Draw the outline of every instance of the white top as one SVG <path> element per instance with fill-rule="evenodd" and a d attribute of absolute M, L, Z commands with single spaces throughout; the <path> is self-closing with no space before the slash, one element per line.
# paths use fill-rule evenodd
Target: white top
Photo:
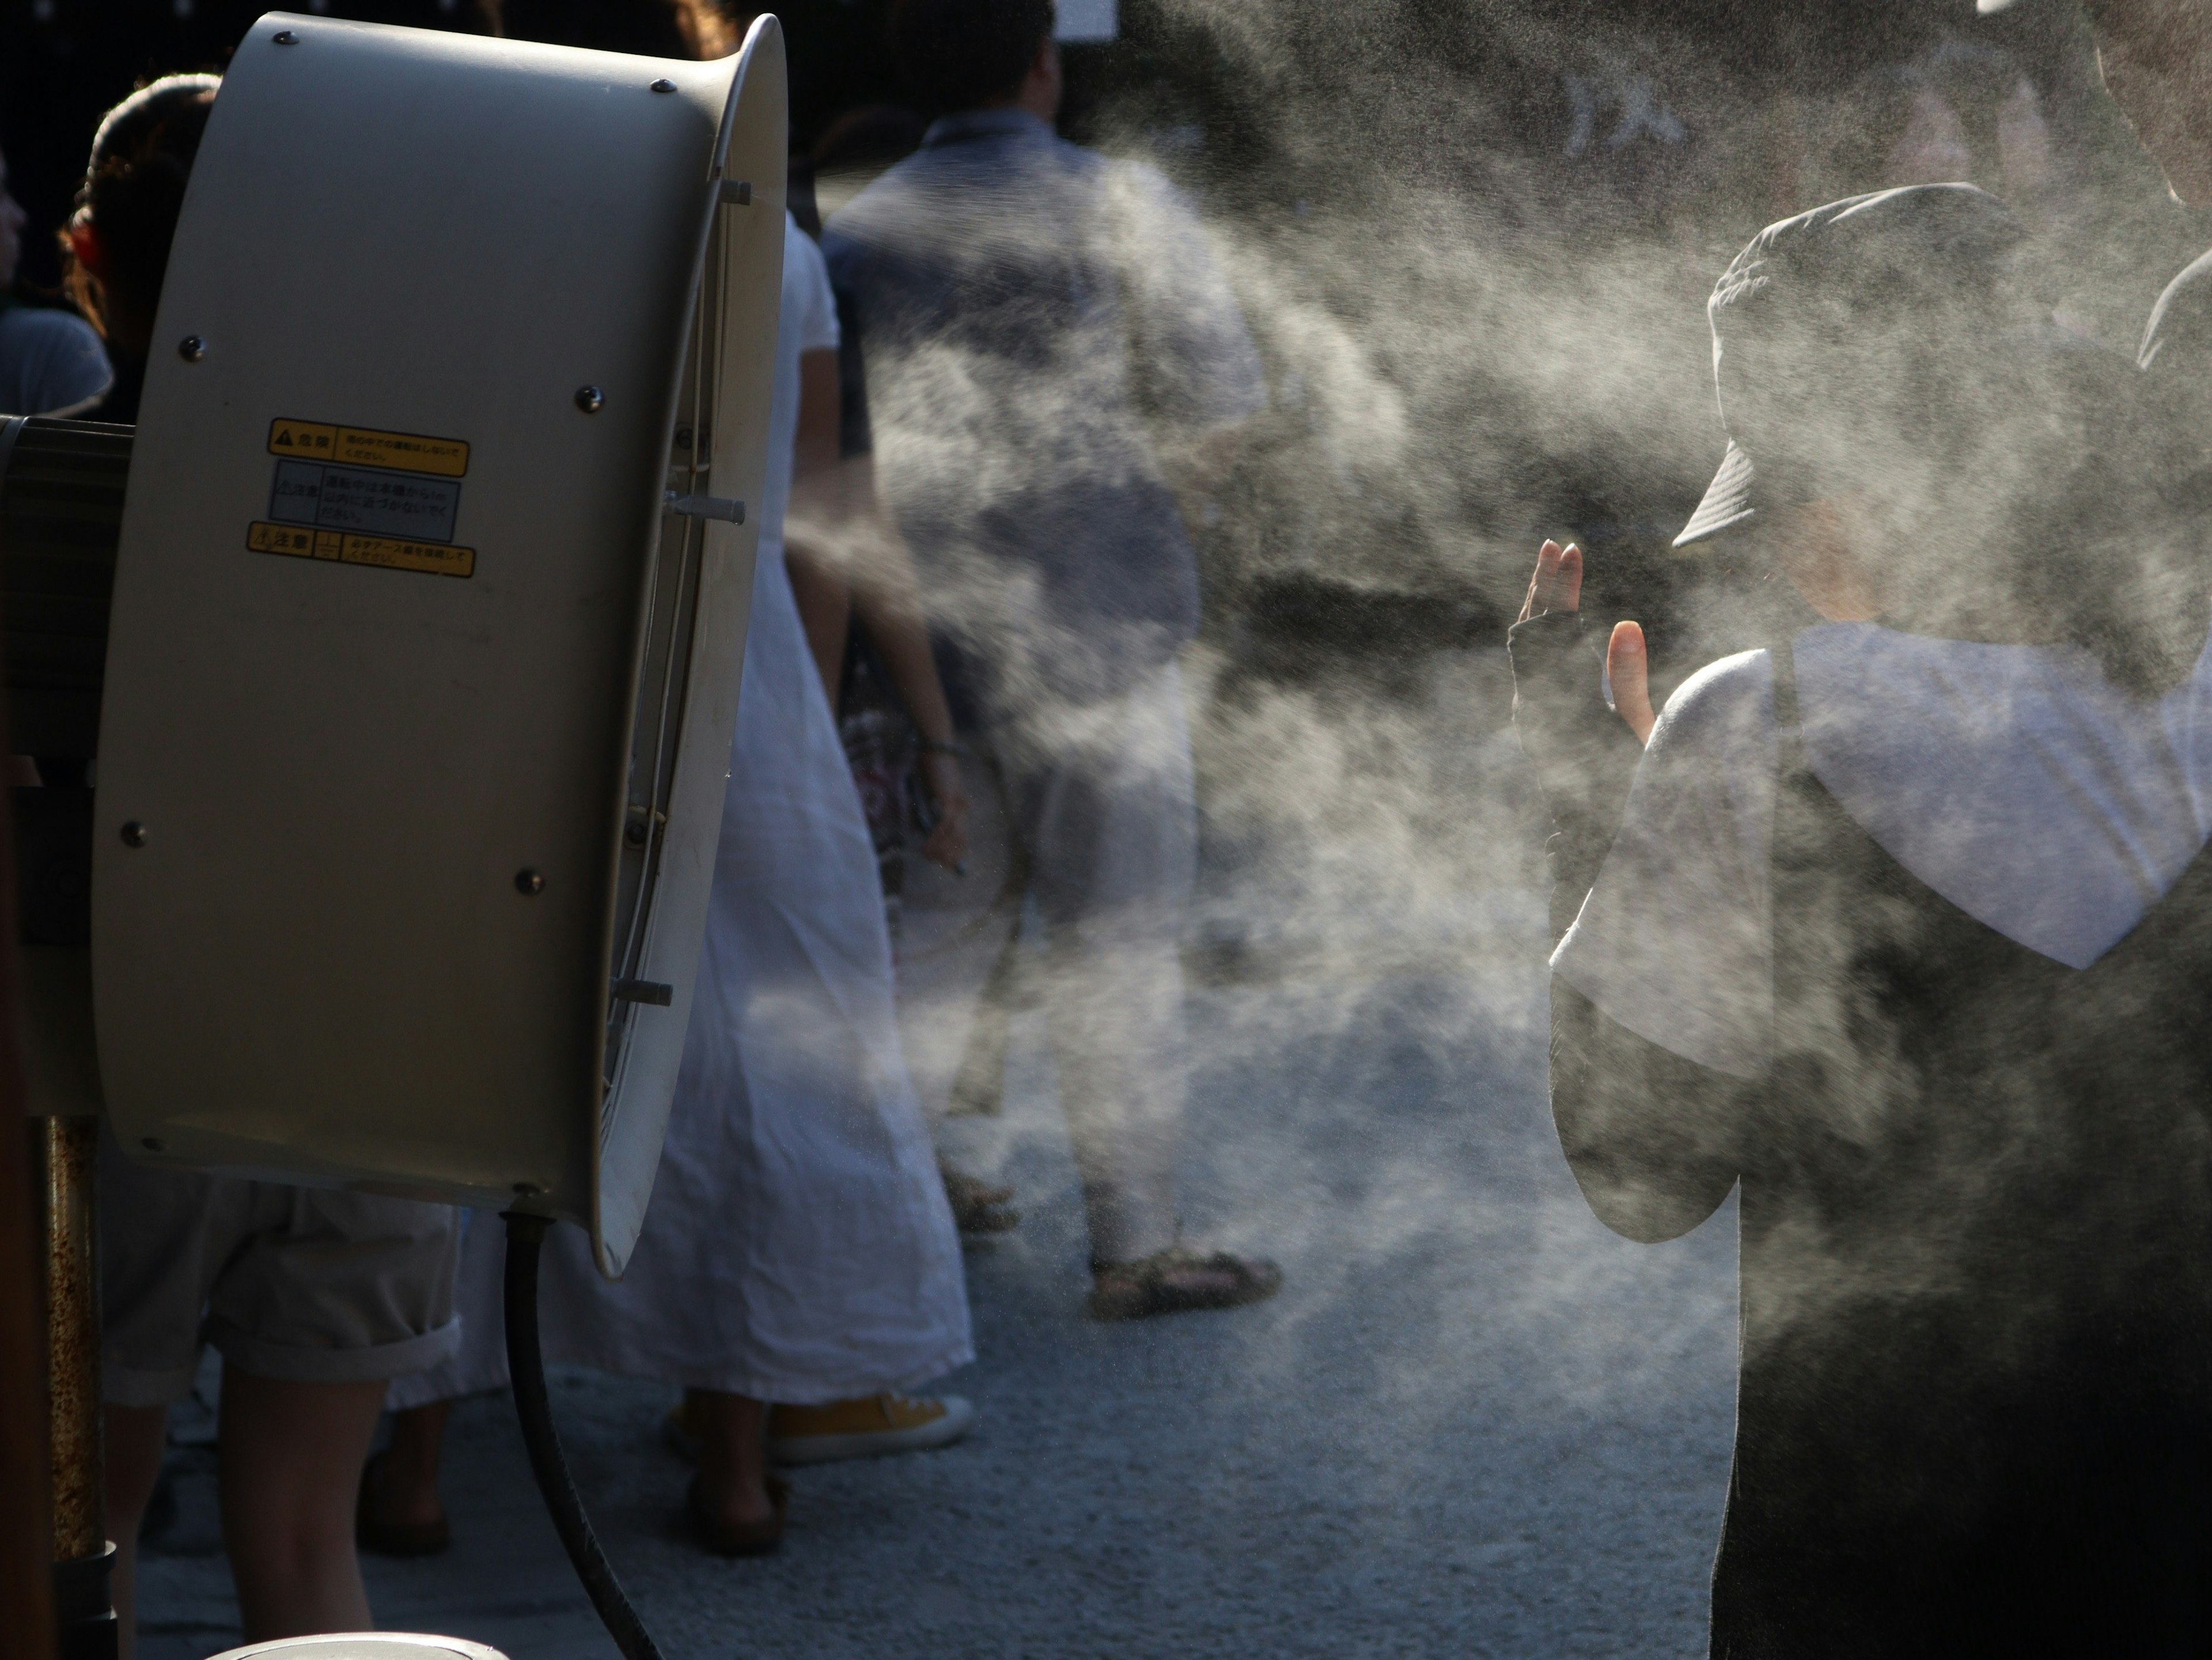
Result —
<path fill-rule="evenodd" d="M 779 324 L 769 428 L 768 460 L 760 516 L 761 553 L 781 550 L 792 482 L 800 397 L 800 359 L 807 351 L 836 349 L 841 338 L 835 301 L 822 251 L 787 212 L 781 286 L 781 315 Z"/>
<path fill-rule="evenodd" d="M 2112 687 L 2081 649 L 1976 644 L 1903 635 L 1872 623 L 1826 623 L 1800 634 L 1794 648 L 1807 761 L 1816 777 L 1882 848 L 1934 891 L 2007 938 L 2072 968 L 2087 968 L 2129 933 L 2212 837 L 2212 643 L 2187 681 L 2155 702 L 2134 699 Z M 1553 971 L 1627 1029 L 1690 1060 L 1741 1077 L 1759 1077 L 1768 1065 L 1772 997 L 1769 860 L 1778 757 L 1771 655 L 1762 649 L 1723 660 L 1693 675 L 1667 703 L 1635 775 L 1620 832 L 1582 910 L 1553 958 Z"/>
<path fill-rule="evenodd" d="M 9 307 L 0 309 L 0 415 L 37 415 L 68 417 L 83 414 L 107 392 L 113 378 L 100 336 L 82 319 L 59 310 Z"/>

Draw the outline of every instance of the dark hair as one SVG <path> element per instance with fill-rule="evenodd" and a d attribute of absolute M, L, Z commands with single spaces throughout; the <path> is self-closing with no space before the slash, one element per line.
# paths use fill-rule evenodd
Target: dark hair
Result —
<path fill-rule="evenodd" d="M 1051 35 L 1054 20 L 1054 0 L 899 0 L 890 20 L 890 42 L 900 71 L 935 115 L 956 112 L 1009 98 L 1018 90 L 1041 45 Z"/>
<path fill-rule="evenodd" d="M 211 74 L 165 76 L 135 92 L 105 115 L 95 135 L 85 178 L 76 197 L 79 214 L 98 234 L 104 258 L 98 305 L 93 304 L 85 271 L 73 265 L 68 279 L 73 296 L 90 315 L 118 306 L 150 319 L 158 302 L 188 178 L 221 80 Z"/>

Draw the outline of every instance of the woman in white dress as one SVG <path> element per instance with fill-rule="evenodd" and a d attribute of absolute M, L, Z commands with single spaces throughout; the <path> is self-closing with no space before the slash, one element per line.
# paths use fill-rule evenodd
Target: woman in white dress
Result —
<path fill-rule="evenodd" d="M 733 1555 L 772 1549 L 781 1534 L 787 1489 L 766 1472 L 769 1403 L 778 1405 L 777 1454 L 787 1463 L 943 1444 L 963 1432 L 973 1411 L 957 1398 L 915 1401 L 897 1394 L 973 1357 L 958 1239 L 899 1047 L 890 958 L 873 849 L 783 563 L 783 524 L 801 417 L 800 386 L 835 386 L 836 310 L 819 249 L 788 221 L 759 556 L 716 875 L 682 1072 L 648 1215 L 623 1279 L 604 1281 L 580 1232 L 561 1229 L 549 1240 L 542 1292 L 547 1359 L 683 1384 L 688 1394 L 677 1426 L 701 1458 L 686 1508 L 705 1543 Z M 442 1409 L 403 1410 L 506 1383 L 498 1302 L 501 1231 L 478 1220 L 463 1251 L 464 1353 L 457 1362 L 396 1391 L 389 1404 L 413 1419 L 363 1481 L 362 1536 L 371 1545 L 436 1549 L 445 1532 L 434 1476 Z"/>

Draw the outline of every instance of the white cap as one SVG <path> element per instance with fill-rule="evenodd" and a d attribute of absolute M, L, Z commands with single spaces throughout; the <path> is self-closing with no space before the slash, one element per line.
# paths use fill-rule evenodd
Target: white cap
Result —
<path fill-rule="evenodd" d="M 1976 7 L 1978 14 L 1985 15 L 1993 14 L 2007 9 L 2014 0 L 1977 0 Z"/>

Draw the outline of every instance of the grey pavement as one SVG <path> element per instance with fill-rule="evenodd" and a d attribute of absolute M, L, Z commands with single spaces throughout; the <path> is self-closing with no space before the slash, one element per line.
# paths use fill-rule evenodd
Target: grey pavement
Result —
<path fill-rule="evenodd" d="M 1382 873 L 1355 885 L 1399 898 L 1354 927 L 1340 905 L 1322 945 L 1272 976 L 1194 991 L 1200 1054 L 1187 1151 L 1186 1226 L 1197 1236 L 1277 1254 L 1288 1275 L 1282 1296 L 1259 1308 L 1109 1327 L 1086 1322 L 1079 1201 L 1035 1017 L 1018 1028 L 1004 1116 L 951 1126 L 962 1157 L 1018 1183 L 1027 1215 L 1020 1231 L 969 1257 L 979 1360 L 943 1384 L 979 1404 L 975 1434 L 945 1451 L 797 1472 L 789 1535 L 778 1557 L 732 1564 L 698 1553 L 678 1522 L 685 1471 L 657 1436 L 669 1389 L 580 1371 L 558 1374 L 553 1396 L 581 1487 L 615 1562 L 671 1660 L 732 1657 L 1474 1656 L 1692 1656 L 1705 1651 L 1705 1588 L 1727 1478 L 1734 1377 L 1735 1229 L 1733 1206 L 1685 1241 L 1641 1248 L 1607 1235 L 1581 1203 L 1544 1112 L 1540 909 L 1522 860 L 1450 893 Z M 539 1510 L 506 1396 L 465 1402 L 453 1420 L 446 1489 L 458 1541 L 441 1559 L 368 1565 L 380 1624 L 477 1638 L 524 1660 L 611 1656 Z M 240 1639 L 216 1526 L 211 1450 L 185 1444 L 173 1453 L 172 1510 L 146 1539 L 143 1660 L 196 1660 Z"/>

